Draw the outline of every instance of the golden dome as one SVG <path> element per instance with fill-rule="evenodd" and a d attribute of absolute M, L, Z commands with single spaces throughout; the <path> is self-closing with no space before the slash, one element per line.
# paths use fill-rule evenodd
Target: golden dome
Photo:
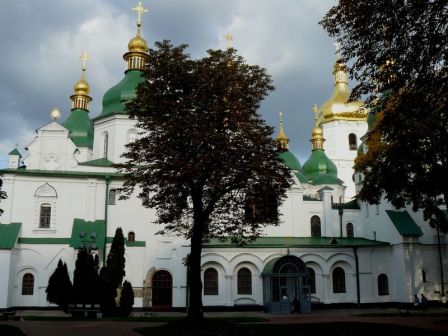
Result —
<path fill-rule="evenodd" d="M 130 40 L 128 44 L 128 48 L 129 52 L 141 52 L 146 53 L 148 50 L 148 46 L 146 41 L 139 35 L 141 34 L 137 34 L 137 36 L 136 36 Z"/>
<path fill-rule="evenodd" d="M 286 135 L 283 128 L 282 112 L 279 113 L 280 119 L 280 127 L 277 135 L 275 139 L 275 141 L 280 149 L 285 150 L 289 149 L 288 148 L 289 139 Z"/>
<path fill-rule="evenodd" d="M 75 83 L 74 88 L 75 95 L 88 95 L 90 91 L 90 87 L 88 83 L 83 76 L 80 80 Z"/>
<path fill-rule="evenodd" d="M 323 137 L 323 132 L 322 128 L 315 126 L 312 130 L 312 134 L 311 132 L 312 138 L 319 138 Z"/>
<path fill-rule="evenodd" d="M 321 106 L 318 120 L 318 124 L 320 124 L 334 120 L 366 120 L 367 112 L 361 101 L 354 101 L 348 102 L 350 95 L 350 91 L 348 85 L 348 81 L 346 73 L 346 66 L 339 60 L 337 60 L 334 65 L 333 69 L 334 83 L 334 89 L 333 94 L 329 100 L 328 100 Z"/>

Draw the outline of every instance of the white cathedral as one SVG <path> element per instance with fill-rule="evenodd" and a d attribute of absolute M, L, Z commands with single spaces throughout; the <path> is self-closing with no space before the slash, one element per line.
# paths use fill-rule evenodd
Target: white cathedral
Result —
<path fill-rule="evenodd" d="M 435 237 L 437 232 L 423 220 L 423 213 L 396 209 L 386 201 L 376 206 L 357 201 L 353 197 L 362 185 L 362 176 L 353 172 L 353 163 L 358 151 L 367 150 L 361 140 L 368 130 L 368 112 L 359 101 L 347 102 L 350 94 L 344 65 L 336 61 L 333 69 L 334 93 L 323 105 L 314 107 L 315 123 L 311 133 L 312 148 L 309 159 L 302 165 L 288 149 L 288 140 L 281 121 L 276 141 L 282 151 L 280 156 L 293 173 L 294 181 L 281 208 L 282 218 L 279 226 L 267 227 L 263 236 L 248 245 L 240 246 L 224 241 L 212 241 L 203 246 L 202 261 L 204 307 L 263 307 L 268 311 L 289 311 L 293 297 L 299 297 L 302 312 L 310 311 L 310 303 L 332 304 L 399 303 L 412 302 L 414 294 L 424 293 L 431 300 L 441 299 L 441 269 L 447 268 L 447 248 L 442 244 L 441 267 Z M 101 113 L 92 119 L 89 114 L 90 89 L 86 79 L 84 63 L 81 79 L 75 84 L 71 112 L 66 121 L 58 122 L 58 111 L 52 111 L 53 121 L 37 129 L 37 134 L 27 147 L 24 159 L 17 148 L 9 152 L 9 167 L 0 171 L 7 198 L 0 205 L 4 212 L 0 219 L 0 309 L 15 307 L 47 307 L 45 288 L 60 259 L 66 263 L 72 278 L 78 250 L 89 243 L 103 262 L 117 228 L 122 227 L 126 240 L 126 279 L 133 284 L 135 295 L 135 307 L 158 309 L 176 309 L 186 307 L 188 298 L 186 268 L 183 261 L 189 252 L 189 241 L 174 235 L 159 236 L 155 234 L 160 228 L 151 224 L 155 217 L 155 211 L 142 207 L 140 199 L 118 200 L 115 190 L 123 184 L 123 178 L 112 165 L 124 161 L 121 157 L 126 145 L 137 137 L 136 121 L 129 118 L 125 111 L 124 102 L 135 97 L 135 88 L 143 80 L 141 76 L 148 50 L 147 42 L 141 36 L 139 18 L 137 34 L 130 41 L 124 57 L 127 67 L 123 79 L 104 94 Z"/>

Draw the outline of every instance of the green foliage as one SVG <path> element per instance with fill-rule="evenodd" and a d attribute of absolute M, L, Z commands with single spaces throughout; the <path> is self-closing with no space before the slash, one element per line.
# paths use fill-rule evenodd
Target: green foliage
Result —
<path fill-rule="evenodd" d="M 355 87 L 352 97 L 368 94 L 368 102 L 375 117 L 366 140 L 368 151 L 357 158 L 355 168 L 365 176 L 358 198 L 377 204 L 383 195 L 397 208 L 412 204 L 414 210 L 423 209 L 425 219 L 433 226 L 440 225 L 443 230 L 448 230 L 447 222 L 439 208 L 445 206 L 448 199 L 448 70 L 448 9 L 446 0 L 426 0 L 406 1 L 398 0 L 358 1 L 340 0 L 338 5 L 332 8 L 323 19 L 321 23 L 331 36 L 336 37 L 342 46 L 342 61 L 353 61 L 350 72 L 361 83 Z"/>
<path fill-rule="evenodd" d="M 1 189 L 3 182 L 1 178 L 0 180 L 0 201 L 7 198 L 6 192 L 2 190 Z M 4 210 L 0 208 L 0 217 L 3 214 Z"/>
<path fill-rule="evenodd" d="M 278 209 L 290 184 L 290 172 L 278 158 L 275 144 L 272 138 L 272 127 L 267 126 L 257 111 L 262 100 L 273 88 L 270 77 L 263 68 L 246 64 L 243 58 L 237 55 L 235 50 L 209 50 L 205 58 L 194 60 L 185 53 L 186 45 L 174 46 L 167 41 L 155 43 L 156 48 L 150 50 L 144 75 L 144 82 L 137 87 L 137 98 L 126 105 L 131 118 L 137 119 L 137 127 L 143 130 L 138 140 L 127 145 L 126 162 L 118 166 L 126 177 L 121 197 L 129 197 L 138 185 L 144 206 L 155 209 L 157 213 L 156 223 L 164 226 L 160 233 L 177 232 L 191 240 L 191 251 L 188 264 L 189 270 L 190 307 L 189 313 L 201 319 L 201 298 L 200 255 L 203 241 L 213 237 L 229 236 L 241 241 L 257 237 L 265 225 L 278 223 Z"/>
<path fill-rule="evenodd" d="M 117 289 L 121 286 L 123 278 L 125 275 L 125 241 L 122 229 L 117 227 L 110 250 L 107 257 L 107 264 L 101 268 L 100 274 L 102 293 L 101 303 L 103 312 L 107 315 L 114 315 L 116 312 L 116 304 L 115 299 L 117 295 Z"/>
<path fill-rule="evenodd" d="M 119 303 L 121 315 L 126 317 L 130 315 L 134 302 L 134 292 L 131 283 L 127 281 L 124 281 L 123 286 L 121 292 L 120 301 Z"/>
<path fill-rule="evenodd" d="M 62 310 L 67 311 L 68 304 L 72 302 L 73 286 L 69 276 L 66 263 L 63 263 L 61 258 L 58 263 L 57 267 L 49 279 L 48 285 L 46 289 L 47 297 L 47 302 L 57 304 Z"/>
<path fill-rule="evenodd" d="M 83 303 L 96 304 L 100 302 L 100 281 L 98 273 L 99 264 L 98 255 L 93 256 L 90 252 L 85 249 L 80 249 L 78 253 L 75 265 L 73 284 L 73 299 L 74 303 Z"/>

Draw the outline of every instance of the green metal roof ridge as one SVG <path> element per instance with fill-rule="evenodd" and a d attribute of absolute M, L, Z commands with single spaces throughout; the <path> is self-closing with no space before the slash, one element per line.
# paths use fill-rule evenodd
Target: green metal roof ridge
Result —
<path fill-rule="evenodd" d="M 114 164 L 115 163 L 111 161 L 106 158 L 99 158 L 101 159 L 96 159 L 84 162 L 79 163 L 79 165 L 87 166 L 106 167 L 112 167 Z"/>
<path fill-rule="evenodd" d="M 0 224 L 0 249 L 10 249 L 14 248 L 15 245 L 18 238 L 18 235 L 20 231 L 22 223 L 21 223 L 15 222 L 17 223 L 4 224 Z"/>
<path fill-rule="evenodd" d="M 17 148 L 14 148 L 13 150 L 8 153 L 8 155 L 19 155 L 17 156 L 22 157 L 21 153 L 19 152 Z"/>
<path fill-rule="evenodd" d="M 91 243 L 95 243 L 97 247 L 101 249 L 105 244 L 106 232 L 105 233 L 106 227 L 105 220 L 87 221 L 78 218 L 74 218 L 73 222 L 71 238 L 70 239 L 70 246 L 74 248 L 80 248 L 81 244 L 87 242 Z M 80 232 L 84 232 L 86 237 L 87 238 L 83 239 L 79 236 Z M 91 237 L 91 233 L 96 233 L 96 238 L 94 241 Z"/>
<path fill-rule="evenodd" d="M 92 172 L 70 171 L 59 171 L 41 170 L 25 169 L 21 168 L 17 169 L 11 169 L 5 168 L 7 169 L 0 169 L 0 174 L 10 173 L 13 174 L 26 175 L 43 176 L 66 177 L 109 177 L 115 179 L 124 179 L 124 175 L 119 173 L 105 172 Z"/>
<path fill-rule="evenodd" d="M 411 217 L 407 210 L 402 211 L 386 210 L 388 216 L 394 225 L 400 235 L 405 236 L 422 236 L 423 234 L 421 229 Z"/>
<path fill-rule="evenodd" d="M 70 244 L 70 238 L 59 238 L 39 237 L 22 237 L 18 238 L 18 243 L 21 244 L 34 244 L 51 245 L 55 244 L 68 245 Z"/>
<path fill-rule="evenodd" d="M 360 207 L 357 200 L 355 199 L 348 202 L 346 202 L 341 204 L 343 209 L 360 210 Z M 337 209 L 339 208 L 339 204 L 337 203 L 333 203 L 332 205 L 332 209 Z"/>
<path fill-rule="evenodd" d="M 204 248 L 230 248 L 234 247 L 241 248 L 270 248 L 305 247 L 326 248 L 330 247 L 341 248 L 353 247 L 372 246 L 384 246 L 391 245 L 387 242 L 377 241 L 359 237 L 350 238 L 346 237 L 270 237 L 259 237 L 253 242 L 248 243 L 244 245 L 239 245 L 232 242 L 230 238 L 222 240 L 218 239 L 213 239 L 208 243 L 203 245 Z"/>

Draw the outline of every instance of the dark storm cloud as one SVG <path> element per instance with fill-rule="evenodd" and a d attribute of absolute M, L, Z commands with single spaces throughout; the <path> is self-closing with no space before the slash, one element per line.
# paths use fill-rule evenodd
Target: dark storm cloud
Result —
<path fill-rule="evenodd" d="M 135 16 L 130 10 L 138 1 L 108 0 L 69 0 L 59 1 L 3 0 L 0 4 L 0 41 L 2 45 L 0 64 L 0 156 L 0 165 L 4 165 L 5 155 L 17 142 L 22 148 L 32 140 L 34 130 L 49 122 L 48 112 L 55 105 L 63 111 L 63 119 L 68 116 L 73 85 L 80 77 L 80 63 L 78 56 L 84 49 L 92 55 L 88 65 L 87 78 L 91 86 L 91 95 L 94 99 L 90 107 L 91 117 L 101 113 L 101 101 L 103 93 L 122 78 L 124 69 L 122 54 L 126 52 L 127 42 L 135 33 Z M 331 69 L 334 58 L 332 42 L 317 23 L 335 1 L 329 0 L 164 0 L 142 1 L 150 10 L 143 18 L 143 34 L 151 47 L 155 40 L 170 39 L 175 44 L 186 43 L 190 45 L 188 52 L 194 57 L 202 57 L 208 48 L 225 48 L 224 34 L 231 31 L 234 36 L 233 46 L 251 63 L 259 64 L 267 68 L 272 75 L 276 89 L 263 103 L 261 111 L 268 123 L 277 127 L 279 111 L 284 112 L 286 134 L 291 138 L 290 148 L 303 162 L 310 154 L 309 137 L 314 118 L 310 109 L 315 102 L 320 105 L 331 95 L 332 87 Z"/>

